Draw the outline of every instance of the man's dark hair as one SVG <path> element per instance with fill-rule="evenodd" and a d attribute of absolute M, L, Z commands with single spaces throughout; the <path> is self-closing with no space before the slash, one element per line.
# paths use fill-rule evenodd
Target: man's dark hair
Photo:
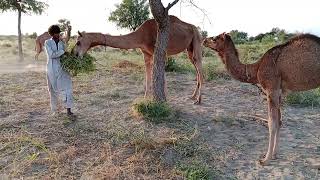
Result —
<path fill-rule="evenodd" d="M 48 30 L 48 33 L 52 36 L 55 34 L 59 34 L 61 31 L 59 26 L 57 25 L 51 25 Z"/>

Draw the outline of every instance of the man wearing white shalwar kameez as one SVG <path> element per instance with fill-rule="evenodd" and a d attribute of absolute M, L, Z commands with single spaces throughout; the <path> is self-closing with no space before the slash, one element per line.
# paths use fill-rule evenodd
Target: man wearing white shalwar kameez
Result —
<path fill-rule="evenodd" d="M 72 81 L 69 73 L 62 69 L 60 61 L 60 57 L 65 53 L 65 49 L 64 44 L 60 39 L 60 28 L 56 25 L 51 25 L 48 31 L 52 38 L 45 41 L 45 48 L 47 56 L 47 81 L 50 98 L 51 110 L 54 114 L 57 110 L 57 104 L 60 96 L 64 104 L 65 108 L 67 108 L 67 115 L 73 115 L 71 108 L 73 107 L 72 86 Z"/>

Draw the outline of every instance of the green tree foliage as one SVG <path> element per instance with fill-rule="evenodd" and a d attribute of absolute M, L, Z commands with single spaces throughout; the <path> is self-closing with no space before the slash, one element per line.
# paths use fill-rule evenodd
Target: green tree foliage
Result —
<path fill-rule="evenodd" d="M 29 14 L 33 14 L 31 13 L 38 14 L 42 14 L 47 7 L 48 5 L 45 3 L 40 1 L 34 0 L 1 0 L 0 3 L 0 10 L 2 10 L 2 12 L 9 11 L 21 11 L 22 13 Z"/>
<path fill-rule="evenodd" d="M 33 14 L 31 13 L 38 14 L 42 14 L 47 7 L 48 5 L 45 3 L 40 1 L 34 0 L 1 0 L 0 3 L 0 11 L 4 12 L 9 11 L 17 11 L 18 13 L 18 42 L 19 56 L 19 60 L 21 61 L 23 60 L 22 43 L 21 23 L 21 17 L 22 13 L 27 14 Z"/>
<path fill-rule="evenodd" d="M 294 33 L 289 33 L 284 30 L 285 29 L 281 29 L 277 27 L 276 28 L 272 28 L 270 32 L 265 33 L 261 33 L 254 37 L 250 37 L 249 40 L 250 41 L 257 41 L 266 43 L 271 42 L 276 42 L 280 43 L 286 41 L 295 35 Z"/>
<path fill-rule="evenodd" d="M 27 36 L 28 37 L 32 39 L 36 39 L 37 35 L 36 31 L 35 33 L 34 31 L 33 33 Z"/>
<path fill-rule="evenodd" d="M 109 18 L 107 19 L 110 21 L 115 22 L 117 26 L 121 28 L 125 28 L 131 30 L 135 30 L 145 21 L 149 19 L 149 5 L 146 0 L 123 0 L 121 4 L 117 4 L 116 6 L 116 10 L 112 12 L 111 13 Z"/>
<path fill-rule="evenodd" d="M 236 30 L 233 30 L 229 32 L 230 35 L 235 44 L 242 44 L 248 41 L 248 34 L 245 32 L 240 31 Z"/>
<path fill-rule="evenodd" d="M 67 27 L 71 25 L 70 21 L 66 19 L 59 19 L 58 22 L 60 24 L 58 24 L 61 30 L 62 31 L 66 31 Z"/>
<path fill-rule="evenodd" d="M 208 32 L 204 30 L 202 30 L 198 25 L 197 28 L 200 33 L 202 37 L 203 38 L 207 38 L 208 36 Z"/>
<path fill-rule="evenodd" d="M 202 37 L 203 38 L 207 38 L 208 36 L 208 32 L 204 30 L 201 30 L 200 33 Z"/>

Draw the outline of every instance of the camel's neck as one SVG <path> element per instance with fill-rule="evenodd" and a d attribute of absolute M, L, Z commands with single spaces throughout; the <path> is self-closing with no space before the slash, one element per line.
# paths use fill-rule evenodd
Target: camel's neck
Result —
<path fill-rule="evenodd" d="M 116 48 L 125 49 L 129 49 L 140 48 L 141 46 L 141 40 L 140 36 L 137 31 L 136 31 L 126 35 L 115 36 L 107 35 L 99 33 L 95 33 L 91 34 L 90 43 L 90 47 L 98 46 L 99 45 L 108 46 Z"/>
<path fill-rule="evenodd" d="M 65 38 L 65 43 L 68 44 L 69 39 L 70 41 L 71 33 L 71 29 L 67 29 L 66 35 Z"/>
<path fill-rule="evenodd" d="M 231 39 L 225 47 L 223 52 L 219 53 L 219 54 L 223 60 L 227 70 L 234 78 L 242 82 L 252 83 L 255 84 L 259 81 L 257 81 L 257 76 L 258 64 L 242 64 L 239 59 L 237 51 Z"/>
<path fill-rule="evenodd" d="M 139 33 L 140 32 L 135 31 L 126 35 L 114 36 L 109 35 L 105 35 L 106 46 L 115 47 L 113 48 L 127 49 L 131 49 L 140 48 L 141 46 L 141 37 Z"/>

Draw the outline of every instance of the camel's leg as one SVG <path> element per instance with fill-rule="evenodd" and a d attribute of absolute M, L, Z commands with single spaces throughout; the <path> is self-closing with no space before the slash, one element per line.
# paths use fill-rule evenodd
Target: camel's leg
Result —
<path fill-rule="evenodd" d="M 37 52 L 36 51 L 35 60 L 38 60 L 39 53 Z"/>
<path fill-rule="evenodd" d="M 197 82 L 196 87 L 191 97 L 191 99 L 196 100 L 194 104 L 200 104 L 201 102 L 201 92 L 203 80 L 202 64 L 202 60 L 201 51 L 200 54 L 196 51 L 194 51 L 188 50 L 188 54 L 189 58 L 194 66 L 196 70 L 196 76 Z"/>
<path fill-rule="evenodd" d="M 188 50 L 188 56 L 191 62 L 194 66 L 196 71 L 196 75 L 197 85 L 191 97 L 191 99 L 195 100 L 197 96 L 199 87 L 198 81 L 199 83 L 199 78 L 198 74 L 199 76 L 198 70 L 195 64 L 193 57 L 193 52 L 192 50 Z"/>
<path fill-rule="evenodd" d="M 278 115 L 278 125 L 276 130 L 275 139 L 274 146 L 273 150 L 272 159 L 276 159 L 277 158 L 277 154 L 279 149 L 279 143 L 280 135 L 281 119 L 281 113 L 280 104 L 279 102 Z M 279 97 L 279 101 L 280 103 L 280 98 L 282 97 Z"/>
<path fill-rule="evenodd" d="M 195 90 L 193 96 L 197 97 L 196 98 L 195 104 L 200 104 L 201 102 L 201 93 L 203 81 L 202 61 L 202 53 L 201 46 L 194 43 L 193 44 L 192 63 L 193 63 L 196 69 L 197 75 L 197 85 Z M 190 52 L 189 55 L 190 57 Z"/>
<path fill-rule="evenodd" d="M 152 77 L 152 56 L 150 54 L 143 52 L 144 54 L 145 68 L 146 72 L 145 77 L 145 98 L 150 97 L 151 95 L 151 89 L 152 83 L 151 85 L 152 81 L 151 83 Z"/>
<path fill-rule="evenodd" d="M 195 66 L 197 70 L 198 73 L 197 78 L 197 98 L 195 104 L 199 104 L 201 103 L 201 99 L 203 79 L 202 64 L 202 59 L 201 57 L 197 57 L 195 60 Z"/>
<path fill-rule="evenodd" d="M 268 111 L 269 117 L 268 121 L 269 135 L 269 142 L 267 154 L 266 154 L 264 159 L 262 160 L 260 160 L 260 164 L 263 165 L 267 165 L 272 158 L 273 154 L 274 148 L 278 149 L 277 138 L 279 138 L 279 133 L 277 135 L 277 131 L 279 132 L 280 122 L 280 103 L 279 101 L 280 93 L 279 89 L 276 90 L 268 91 L 267 97 L 268 99 Z"/>
<path fill-rule="evenodd" d="M 38 60 L 38 57 L 42 50 L 41 44 L 38 42 L 36 42 L 35 51 L 36 51 L 35 60 Z"/>

